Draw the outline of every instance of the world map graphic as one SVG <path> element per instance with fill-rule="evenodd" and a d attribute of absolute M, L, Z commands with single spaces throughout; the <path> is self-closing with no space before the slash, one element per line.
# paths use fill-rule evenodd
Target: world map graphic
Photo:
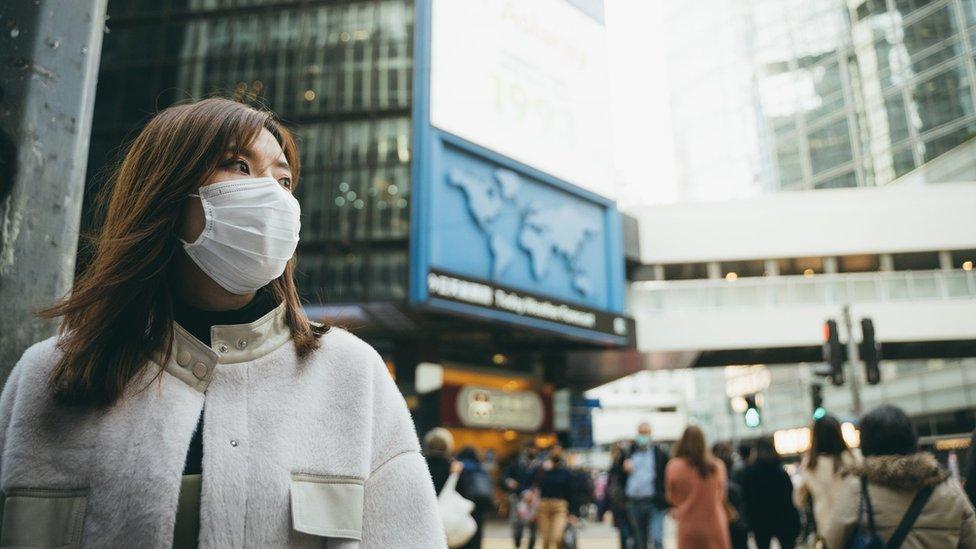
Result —
<path fill-rule="evenodd" d="M 533 277 L 537 280 L 545 279 L 554 261 L 561 263 L 570 272 L 573 289 L 581 295 L 589 297 L 594 291 L 593 283 L 580 259 L 585 244 L 599 232 L 599 228 L 578 211 L 572 204 L 553 204 L 524 200 L 521 195 L 522 183 L 520 176 L 511 170 L 495 169 L 489 178 L 461 169 L 453 169 L 447 175 L 447 183 L 463 192 L 468 210 L 486 239 L 491 255 L 492 278 L 499 279 L 519 256 L 519 249 L 527 254 Z M 519 218 L 518 228 L 514 233 L 498 220 L 511 208 Z"/>

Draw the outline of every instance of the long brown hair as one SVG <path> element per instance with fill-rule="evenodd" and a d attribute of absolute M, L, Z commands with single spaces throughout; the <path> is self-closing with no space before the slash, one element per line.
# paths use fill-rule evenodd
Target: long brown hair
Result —
<path fill-rule="evenodd" d="M 685 430 L 682 436 L 674 448 L 674 457 L 679 458 L 683 458 L 688 461 L 704 479 L 714 472 L 716 466 L 714 459 L 705 442 L 705 438 L 701 428 L 690 424 Z"/>
<path fill-rule="evenodd" d="M 838 472 L 842 464 L 842 455 L 851 452 L 844 438 L 840 422 L 833 415 L 826 415 L 814 421 L 811 431 L 811 442 L 807 457 L 807 467 L 811 470 L 815 470 L 818 465 L 818 457 L 822 455 L 834 457 L 833 464 L 834 472 Z"/>
<path fill-rule="evenodd" d="M 246 150 L 264 128 L 277 139 L 291 168 L 294 182 L 298 179 L 299 157 L 294 138 L 271 114 L 227 99 L 212 98 L 171 107 L 156 114 L 134 139 L 103 192 L 103 220 L 92 239 L 92 260 L 76 281 L 70 295 L 39 314 L 51 318 L 61 317 L 59 348 L 64 352 L 49 377 L 49 386 L 58 402 L 99 406 L 110 405 L 119 400 L 128 385 L 159 352 L 167 361 L 173 332 L 173 271 L 179 247 L 178 233 L 186 197 L 217 171 L 228 150 Z M 296 263 L 293 257 L 281 276 L 268 285 L 275 298 L 286 305 L 286 320 L 299 356 L 304 357 L 319 345 L 318 339 L 328 328 L 311 324 L 303 312 L 293 278 Z"/>

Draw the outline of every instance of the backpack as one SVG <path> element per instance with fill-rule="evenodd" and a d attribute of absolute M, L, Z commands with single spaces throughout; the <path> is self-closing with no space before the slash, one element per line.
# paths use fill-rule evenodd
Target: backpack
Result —
<path fill-rule="evenodd" d="M 921 489 L 917 492 L 905 514 L 896 528 L 889 541 L 885 543 L 877 533 L 874 521 L 873 509 L 868 490 L 868 482 L 865 476 L 860 476 L 861 498 L 859 507 L 858 522 L 856 530 L 848 547 L 852 549 L 898 549 L 911 529 L 934 490 L 934 486 L 928 486 Z M 862 519 L 867 516 L 867 529 Z"/>
<path fill-rule="evenodd" d="M 480 468 L 466 469 L 461 477 L 463 486 L 461 491 L 467 498 L 477 502 L 490 502 L 493 494 L 493 484 L 490 476 L 487 472 Z"/>

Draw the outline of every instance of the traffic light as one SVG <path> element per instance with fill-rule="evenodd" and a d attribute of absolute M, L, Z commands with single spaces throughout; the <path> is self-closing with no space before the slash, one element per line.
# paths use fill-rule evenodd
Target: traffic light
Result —
<path fill-rule="evenodd" d="M 746 426 L 750 428 L 758 428 L 761 424 L 761 415 L 759 407 L 757 403 L 757 395 L 744 396 L 747 406 L 746 410 L 744 413 L 744 421 Z"/>
<path fill-rule="evenodd" d="M 844 372 L 843 374 L 844 354 L 845 350 L 840 341 L 836 320 L 830 319 L 824 323 L 824 334 L 823 357 L 830 367 L 830 377 L 833 384 L 838 386 L 844 384 Z"/>
<path fill-rule="evenodd" d="M 816 383 L 811 385 L 812 416 L 814 420 L 820 419 L 826 415 L 826 411 L 823 400 L 823 385 Z"/>
<path fill-rule="evenodd" d="M 868 317 L 861 320 L 862 335 L 863 335 L 860 351 L 861 357 L 865 364 L 867 383 L 873 385 L 880 383 L 881 379 L 881 375 L 879 364 L 881 356 L 880 351 L 880 347 L 875 338 L 875 334 L 872 320 Z"/>

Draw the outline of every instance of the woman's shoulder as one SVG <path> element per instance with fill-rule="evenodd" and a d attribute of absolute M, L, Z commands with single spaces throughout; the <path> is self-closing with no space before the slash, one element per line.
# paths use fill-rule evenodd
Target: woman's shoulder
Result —
<path fill-rule="evenodd" d="M 61 352 L 58 347 L 59 337 L 53 336 L 34 344 L 25 351 L 10 373 L 6 383 L 34 383 L 37 379 L 46 382 L 51 372 L 61 356 Z"/>
<path fill-rule="evenodd" d="M 666 472 L 670 474 L 677 474 L 682 473 L 690 468 L 690 464 L 686 458 L 682 457 L 673 457 L 666 463 Z"/>
<path fill-rule="evenodd" d="M 344 371 L 351 374 L 358 372 L 368 374 L 378 367 L 385 369 L 385 363 L 377 351 L 369 344 L 347 330 L 337 327 L 330 327 L 328 331 L 321 336 L 318 349 L 314 351 L 312 358 L 317 363 L 321 363 Z"/>
<path fill-rule="evenodd" d="M 2 408 L 0 413 L 9 418 L 11 411 L 15 408 L 14 401 L 20 402 L 36 412 L 48 405 L 50 392 L 48 386 L 50 375 L 62 354 L 58 347 L 58 337 L 51 337 L 33 345 L 26 350 L 10 372 L 3 384 Z"/>

